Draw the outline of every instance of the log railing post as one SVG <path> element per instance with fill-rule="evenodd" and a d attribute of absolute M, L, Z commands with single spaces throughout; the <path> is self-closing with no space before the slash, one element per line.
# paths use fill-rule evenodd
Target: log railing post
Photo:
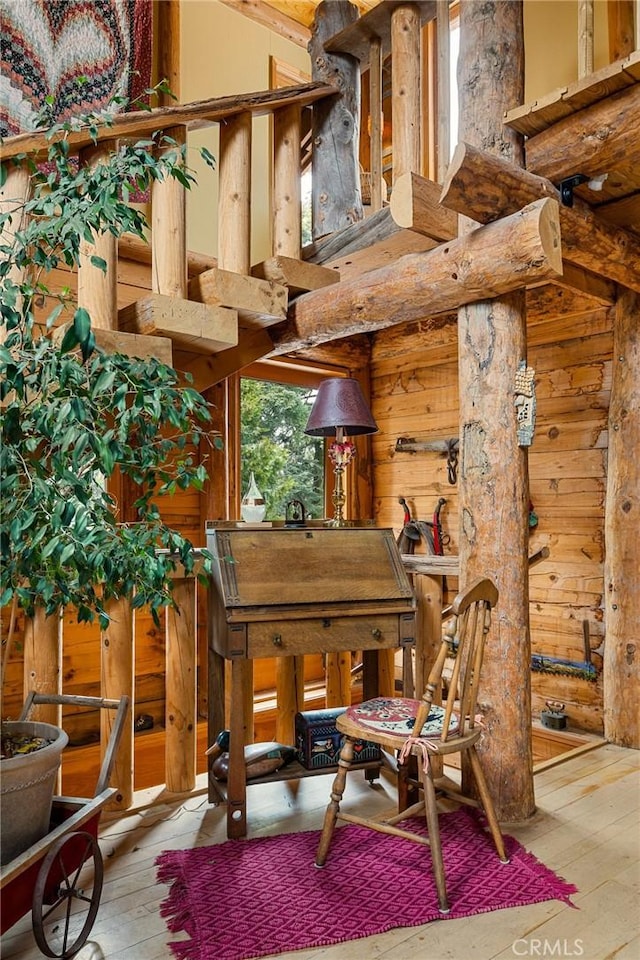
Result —
<path fill-rule="evenodd" d="M 154 180 L 151 193 L 152 241 L 152 292 L 185 300 L 187 294 L 186 204 L 185 187 L 175 178 L 167 177 L 162 180 Z M 186 142 L 186 128 L 181 126 L 175 126 L 164 131 L 164 135 L 176 143 L 163 143 L 158 150 L 159 156 L 181 151 Z"/>
<path fill-rule="evenodd" d="M 450 96 L 451 92 L 450 75 L 450 7 L 448 0 L 437 0 L 437 29 L 436 33 L 437 57 L 437 181 L 442 184 L 450 159 L 450 134 L 451 130 L 450 115 Z"/>
<path fill-rule="evenodd" d="M 15 165 L 10 162 L 6 166 L 6 180 L 0 191 L 0 214 L 11 214 L 11 220 L 5 223 L 0 236 L 0 243 L 7 246 L 12 244 L 15 233 L 25 226 L 25 220 L 24 205 L 29 198 L 30 192 L 30 177 L 28 169 L 24 163 Z M 7 275 L 7 279 L 17 284 L 21 283 L 25 270 L 13 264 Z M 6 337 L 6 326 L 0 327 L 0 341 Z"/>
<path fill-rule="evenodd" d="M 220 124 L 219 165 L 218 242 L 218 268 L 246 275 L 250 274 L 251 182 L 252 117 L 250 113 L 242 113 Z"/>
<path fill-rule="evenodd" d="M 402 175 L 413 172 L 422 173 L 421 165 L 420 60 L 420 13 L 416 5 L 409 3 L 394 8 L 391 15 L 392 88 L 393 142 L 393 183 Z"/>
<path fill-rule="evenodd" d="M 166 654 L 165 745 L 166 785 L 168 791 L 179 793 L 194 790 L 196 779 L 197 701 L 196 580 L 194 576 L 177 576 L 173 584 L 173 596 L 178 608 L 168 607 L 166 611 Z"/>
<path fill-rule="evenodd" d="M 583 78 L 593 73 L 594 61 L 594 9 L 593 0 L 579 0 L 578 7 L 578 79 Z"/>
<path fill-rule="evenodd" d="M 381 39 L 376 36 L 371 39 L 370 48 L 369 71 L 370 139 L 370 159 L 371 193 L 370 204 L 372 213 L 381 209 L 383 205 L 383 190 L 382 186 L 383 176 L 383 129 L 382 116 L 383 106 L 382 83 L 382 46 Z"/>
<path fill-rule="evenodd" d="M 304 655 L 277 657 L 276 662 L 276 696 L 277 704 L 276 731 L 275 735 L 278 742 L 286 744 L 295 744 L 295 714 L 304 710 Z"/>
<path fill-rule="evenodd" d="M 59 614 L 46 615 L 43 607 L 36 607 L 33 618 L 25 616 L 24 633 L 23 667 L 24 671 L 23 700 L 31 690 L 41 693 L 56 694 L 61 693 L 62 631 L 62 620 Z M 61 707 L 55 704 L 42 704 L 34 707 L 29 719 L 60 725 L 62 716 Z"/>
<path fill-rule="evenodd" d="M 274 112 L 274 174 L 273 197 L 273 241 L 272 248 L 275 256 L 280 255 L 300 259 L 301 247 L 301 174 L 300 165 L 301 111 L 299 106 L 295 105 Z"/>
<path fill-rule="evenodd" d="M 93 327 L 97 329 L 112 330 L 117 328 L 117 242 L 115 236 L 108 230 L 94 236 L 93 242 L 81 240 L 78 270 L 78 306 L 86 309 L 90 316 Z M 80 151 L 80 163 L 92 167 L 98 166 L 115 148 L 115 141 L 104 141 L 93 147 L 88 147 Z M 98 256 L 107 263 L 105 271 L 91 262 L 91 256 Z"/>
<path fill-rule="evenodd" d="M 118 749 L 111 781 L 119 790 L 112 803 L 122 810 L 132 805 L 134 785 L 134 726 L 133 721 L 134 701 L 134 616 L 130 601 L 125 598 L 109 601 L 104 605 L 111 622 L 106 631 L 101 632 L 101 696 L 106 699 L 118 700 L 124 695 L 129 696 L 132 707 L 125 721 L 125 726 Z M 100 713 L 101 735 L 101 752 L 103 757 L 107 747 L 116 715 L 113 711 L 103 709 Z"/>

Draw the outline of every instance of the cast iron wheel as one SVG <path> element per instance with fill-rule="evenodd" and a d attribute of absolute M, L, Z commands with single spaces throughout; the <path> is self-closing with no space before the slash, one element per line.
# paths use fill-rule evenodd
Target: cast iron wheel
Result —
<path fill-rule="evenodd" d="M 32 905 L 32 923 L 35 939 L 40 950 L 45 956 L 65 960 L 75 955 L 86 942 L 94 922 L 99 906 L 103 883 L 103 860 L 97 841 L 90 833 L 79 831 L 62 837 L 52 845 L 42 863 L 34 889 Z M 88 874 L 85 888 L 79 886 L 80 875 L 86 863 L 90 868 L 92 862 L 94 875 Z"/>

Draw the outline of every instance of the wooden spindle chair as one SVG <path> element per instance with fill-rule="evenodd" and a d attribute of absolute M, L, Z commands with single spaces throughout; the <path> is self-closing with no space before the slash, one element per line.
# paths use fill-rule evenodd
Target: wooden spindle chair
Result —
<path fill-rule="evenodd" d="M 449 909 L 439 828 L 436 791 L 483 809 L 500 861 L 508 862 L 498 821 L 475 746 L 485 730 L 477 713 L 478 687 L 486 637 L 490 626 L 491 610 L 498 600 L 498 591 L 491 580 L 479 578 L 458 594 L 451 607 L 451 618 L 421 700 L 379 697 L 349 708 L 337 719 L 337 728 L 345 737 L 316 856 L 316 867 L 325 865 L 337 819 L 343 820 L 430 846 L 432 866 L 437 889 L 440 912 L 447 913 Z M 412 755 L 416 757 L 422 789 L 422 799 L 392 817 L 375 820 L 341 812 L 340 806 L 354 753 L 354 743 L 361 739 L 377 743 L 386 751 L 399 753 L 399 774 Z M 480 800 L 462 797 L 460 786 L 451 779 L 441 775 L 443 757 L 454 753 L 467 754 Z M 428 839 L 398 826 L 402 821 L 425 811 Z M 446 702 L 442 707 L 433 701 L 439 697 L 444 663 L 453 658 Z"/>

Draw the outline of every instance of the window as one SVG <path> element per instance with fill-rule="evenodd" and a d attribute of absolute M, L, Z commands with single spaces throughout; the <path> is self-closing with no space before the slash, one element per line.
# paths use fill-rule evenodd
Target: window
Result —
<path fill-rule="evenodd" d="M 276 381 L 243 377 L 240 384 L 241 474 L 241 492 L 248 490 L 251 473 L 266 501 L 266 520 L 285 519 L 288 503 L 294 499 L 302 501 L 307 517 L 320 518 L 324 516 L 324 445 L 322 439 L 306 436 L 304 430 L 315 395 L 315 388 Z"/>

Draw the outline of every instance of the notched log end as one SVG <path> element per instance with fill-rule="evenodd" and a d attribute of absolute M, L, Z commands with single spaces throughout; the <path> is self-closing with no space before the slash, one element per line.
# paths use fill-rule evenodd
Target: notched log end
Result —
<path fill-rule="evenodd" d="M 548 197 L 538 201 L 539 207 L 539 231 L 543 249 L 550 267 L 561 277 L 563 270 L 559 204 L 556 199 Z"/>

